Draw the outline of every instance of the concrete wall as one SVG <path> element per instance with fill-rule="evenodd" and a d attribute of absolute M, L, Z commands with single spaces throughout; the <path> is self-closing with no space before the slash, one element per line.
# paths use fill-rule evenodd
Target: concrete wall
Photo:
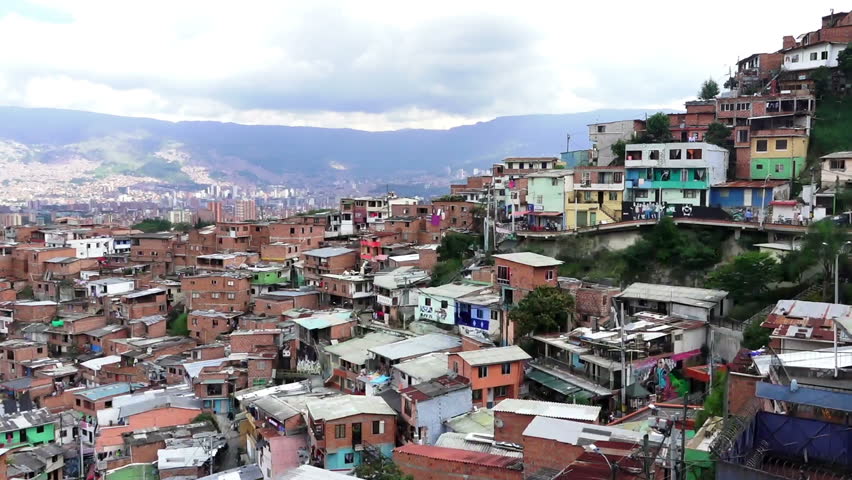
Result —
<path fill-rule="evenodd" d="M 465 388 L 425 401 L 421 401 L 417 403 L 417 427 L 426 427 L 426 435 L 425 442 L 429 445 L 434 445 L 440 435 L 446 431 L 443 422 L 455 416 L 463 414 L 472 410 L 471 389 Z"/>

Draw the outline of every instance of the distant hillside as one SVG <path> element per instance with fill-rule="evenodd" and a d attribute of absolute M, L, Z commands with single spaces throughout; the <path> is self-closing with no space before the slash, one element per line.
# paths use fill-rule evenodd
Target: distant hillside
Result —
<path fill-rule="evenodd" d="M 41 162 L 60 162 L 75 155 L 101 164 L 94 174 L 102 176 L 117 174 L 148 176 L 178 182 L 189 180 L 179 166 L 190 165 L 208 168 L 212 178 L 234 173 L 249 179 L 270 179 L 283 174 L 312 175 L 324 172 L 342 174 L 356 178 L 392 178 L 408 174 L 445 175 L 460 168 L 488 167 L 493 162 L 508 156 L 556 155 L 565 149 L 565 135 L 571 133 L 571 149 L 587 148 L 589 144 L 586 125 L 593 122 L 643 117 L 646 112 L 638 110 L 603 110 L 573 114 L 512 116 L 446 130 L 404 130 L 385 132 L 369 132 L 347 129 L 276 126 L 253 126 L 213 122 L 170 122 L 65 110 L 0 107 L 0 140 L 17 142 L 30 148 L 25 157 Z"/>

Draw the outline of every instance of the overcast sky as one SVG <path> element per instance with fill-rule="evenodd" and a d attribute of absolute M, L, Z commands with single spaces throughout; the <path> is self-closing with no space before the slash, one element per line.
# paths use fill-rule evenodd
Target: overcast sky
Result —
<path fill-rule="evenodd" d="M 295 2 L 154 0 L 0 0 L 0 104 L 74 109 L 171 120 L 202 119 L 257 124 L 303 125 L 381 130 L 400 128 L 445 128 L 504 115 L 577 112 L 603 108 L 661 107 L 682 109 L 682 102 L 695 96 L 702 80 L 711 76 L 722 84 L 732 63 L 751 53 L 780 49 L 782 36 L 818 29 L 821 16 L 845 6 L 839 1 L 710 2 L 614 1 L 391 1 L 371 0 L 329 2 L 317 0 Z"/>

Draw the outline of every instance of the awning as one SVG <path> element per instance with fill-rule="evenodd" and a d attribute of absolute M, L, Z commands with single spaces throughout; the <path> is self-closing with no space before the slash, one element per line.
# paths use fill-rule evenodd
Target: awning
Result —
<path fill-rule="evenodd" d="M 540 211 L 537 211 L 533 212 L 528 212 L 529 215 L 536 216 L 560 216 L 564 214 L 561 212 L 554 212 Z"/>
<path fill-rule="evenodd" d="M 626 388 L 626 396 L 630 398 L 646 398 L 650 396 L 652 392 L 650 392 L 640 384 L 638 382 L 634 382 Z"/>
<path fill-rule="evenodd" d="M 529 373 L 526 374 L 526 378 L 536 382 L 543 386 L 568 397 L 572 397 L 575 403 L 581 403 L 589 400 L 595 396 L 594 394 L 568 382 L 542 371 L 533 368 Z"/>

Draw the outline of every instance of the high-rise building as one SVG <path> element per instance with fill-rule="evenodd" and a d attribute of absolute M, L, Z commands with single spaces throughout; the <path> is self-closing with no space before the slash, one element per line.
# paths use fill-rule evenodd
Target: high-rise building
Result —
<path fill-rule="evenodd" d="M 234 220 L 236 221 L 257 220 L 257 212 L 255 200 L 237 200 L 235 203 Z"/>
<path fill-rule="evenodd" d="M 214 222 L 221 222 L 224 220 L 223 216 L 222 201 L 212 201 L 207 203 L 207 207 L 212 213 L 212 218 Z"/>

